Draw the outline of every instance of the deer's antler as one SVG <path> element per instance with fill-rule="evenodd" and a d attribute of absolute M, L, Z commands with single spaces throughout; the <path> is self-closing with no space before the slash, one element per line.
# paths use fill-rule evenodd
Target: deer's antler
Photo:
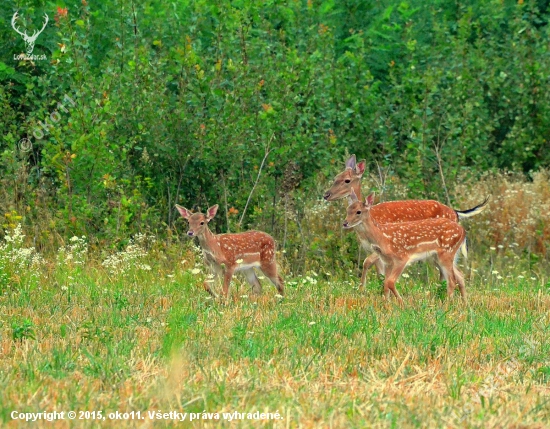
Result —
<path fill-rule="evenodd" d="M 38 36 L 45 28 L 49 21 L 49 18 L 46 12 L 44 16 L 45 20 L 43 27 L 38 31 L 35 30 L 33 34 L 33 37 Z"/>
<path fill-rule="evenodd" d="M 19 34 L 24 37 L 28 37 L 26 33 L 27 32 L 21 32 L 16 26 L 16 21 L 19 16 L 18 17 L 18 12 L 15 12 L 12 18 L 11 23 L 12 26 L 15 31 Z"/>

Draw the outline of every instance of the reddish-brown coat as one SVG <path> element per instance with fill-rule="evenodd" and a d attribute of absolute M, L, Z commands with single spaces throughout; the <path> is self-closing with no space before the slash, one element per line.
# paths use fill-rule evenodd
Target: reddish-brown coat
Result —
<path fill-rule="evenodd" d="M 216 205 L 208 209 L 207 214 L 193 213 L 183 207 L 175 205 L 179 212 L 189 223 L 189 230 L 187 235 L 191 237 L 197 237 L 204 254 L 205 261 L 213 273 L 224 277 L 223 294 L 227 296 L 231 279 L 234 272 L 242 271 L 253 287 L 253 291 L 257 293 L 261 292 L 261 285 L 253 269 L 258 267 L 276 286 L 280 294 L 284 295 L 284 283 L 277 270 L 275 248 L 275 241 L 269 234 L 259 231 L 250 231 L 241 233 L 216 235 L 209 230 L 208 224 L 217 212 L 218 206 Z M 210 280 L 205 280 L 204 287 L 211 295 L 215 296 L 209 284 Z"/>
<path fill-rule="evenodd" d="M 412 200 L 384 202 L 372 207 L 371 216 L 378 224 L 406 222 L 431 218 L 446 218 L 457 223 L 460 217 L 470 217 L 480 212 L 487 206 L 488 198 L 483 203 L 469 210 L 458 212 L 451 208 L 434 200 Z M 357 162 L 354 154 L 346 162 L 346 168 L 340 173 L 336 175 L 330 189 L 325 192 L 324 199 L 330 201 L 347 198 L 350 203 L 352 190 L 359 200 L 363 200 L 361 189 L 361 180 L 366 168 L 366 160 Z M 373 253 L 366 258 L 363 264 L 364 269 L 361 278 L 361 284 L 365 285 L 366 277 L 366 268 L 376 264 L 378 274 L 384 274 L 384 266 L 377 254 Z M 355 229 L 361 244 L 367 250 L 371 250 L 371 244 L 363 232 L 359 229 Z"/>
<path fill-rule="evenodd" d="M 377 222 L 372 215 L 373 205 L 373 196 L 368 197 L 366 202 L 359 201 L 352 190 L 352 203 L 348 206 L 346 220 L 344 224 L 344 228 L 355 228 L 359 234 L 371 243 L 376 255 L 384 266 L 385 277 L 384 286 L 384 293 L 387 298 L 390 291 L 401 301 L 401 297 L 395 288 L 395 283 L 404 269 L 409 263 L 426 258 L 431 255 L 435 255 L 439 266 L 448 283 L 448 294 L 452 296 L 457 282 L 464 301 L 466 301 L 465 286 L 462 273 L 458 269 L 455 264 L 456 255 L 461 246 L 465 246 L 465 230 L 457 223 L 447 218 L 433 218 L 407 222 L 382 224 Z M 365 261 L 364 272 L 376 261 L 372 255 Z"/>

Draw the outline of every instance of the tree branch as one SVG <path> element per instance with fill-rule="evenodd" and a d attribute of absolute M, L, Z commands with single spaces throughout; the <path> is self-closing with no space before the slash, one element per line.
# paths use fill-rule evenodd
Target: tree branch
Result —
<path fill-rule="evenodd" d="M 239 221 L 239 228 L 240 228 L 246 212 L 254 191 L 259 181 L 261 174 L 263 168 L 266 160 L 270 152 L 270 148 L 269 147 L 274 137 L 273 133 L 265 148 L 265 154 L 259 169 L 257 177 L 255 182 L 248 197 L 247 201 L 243 210 L 241 217 Z"/>

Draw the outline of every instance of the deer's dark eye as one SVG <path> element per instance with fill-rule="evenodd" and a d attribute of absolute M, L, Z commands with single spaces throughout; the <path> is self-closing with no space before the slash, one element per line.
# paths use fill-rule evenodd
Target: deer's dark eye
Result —
<path fill-rule="evenodd" d="M 345 182 L 345 183 L 349 183 L 352 181 L 350 179 L 346 179 Z"/>
<path fill-rule="evenodd" d="M 200 224 L 200 225 L 204 225 L 204 221 L 203 220 Z"/>
<path fill-rule="evenodd" d="M 357 211 L 356 214 L 360 215 L 362 212 L 361 211 Z"/>

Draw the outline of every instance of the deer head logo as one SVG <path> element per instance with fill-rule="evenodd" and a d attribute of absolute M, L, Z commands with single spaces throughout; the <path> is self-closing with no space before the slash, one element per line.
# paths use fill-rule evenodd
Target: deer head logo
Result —
<path fill-rule="evenodd" d="M 23 32 L 18 29 L 16 25 L 16 21 L 19 16 L 17 12 L 13 15 L 11 22 L 13 28 L 17 33 L 21 35 L 25 43 L 26 47 L 26 52 L 29 57 L 34 50 L 35 42 L 37 38 L 42 32 L 45 28 L 49 20 L 49 18 L 47 14 L 44 15 L 45 21 L 43 27 L 39 30 L 34 30 L 33 34 L 29 36 L 26 32 L 27 31 Z"/>

